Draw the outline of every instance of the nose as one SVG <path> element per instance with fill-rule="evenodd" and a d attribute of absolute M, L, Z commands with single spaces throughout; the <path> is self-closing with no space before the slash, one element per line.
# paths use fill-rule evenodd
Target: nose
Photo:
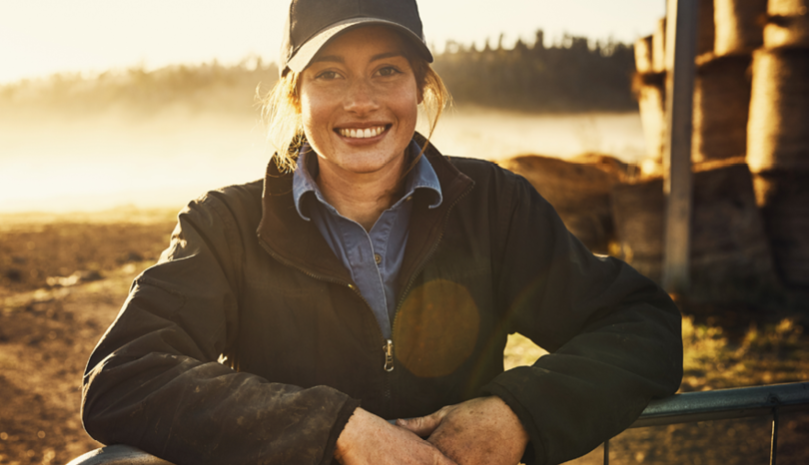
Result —
<path fill-rule="evenodd" d="M 344 110 L 358 114 L 366 114 L 374 111 L 379 107 L 375 90 L 372 85 L 365 79 L 356 79 L 351 84 L 347 90 L 344 101 Z"/>

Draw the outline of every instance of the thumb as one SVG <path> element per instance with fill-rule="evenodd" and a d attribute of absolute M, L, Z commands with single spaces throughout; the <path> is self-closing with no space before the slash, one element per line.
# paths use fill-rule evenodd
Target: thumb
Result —
<path fill-rule="evenodd" d="M 409 430 L 419 436 L 423 438 L 430 436 L 435 429 L 440 425 L 442 421 L 449 411 L 449 407 L 447 406 L 431 414 L 426 416 L 407 419 L 396 419 L 396 425 Z"/>

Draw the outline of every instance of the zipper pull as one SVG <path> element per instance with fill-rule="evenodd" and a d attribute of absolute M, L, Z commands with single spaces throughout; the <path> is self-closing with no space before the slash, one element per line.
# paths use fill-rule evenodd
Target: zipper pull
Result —
<path fill-rule="evenodd" d="M 390 372 L 394 370 L 393 355 L 393 340 L 388 339 L 383 347 L 383 351 L 385 352 L 385 363 L 383 368 L 386 372 Z"/>

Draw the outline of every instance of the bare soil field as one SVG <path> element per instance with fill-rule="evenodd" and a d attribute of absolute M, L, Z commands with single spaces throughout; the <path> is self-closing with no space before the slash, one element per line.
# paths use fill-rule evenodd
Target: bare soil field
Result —
<path fill-rule="evenodd" d="M 126 296 L 132 279 L 157 259 L 174 226 L 174 211 L 121 210 L 96 214 L 66 215 L 25 214 L 0 215 L 0 434 L 0 464 L 39 464 L 64 463 L 100 445 L 83 432 L 79 416 L 81 377 L 92 348 L 115 317 Z M 806 317 L 793 311 L 684 304 L 685 376 L 681 390 L 688 391 L 803 380 L 809 379 L 809 341 L 802 330 Z M 644 463 L 745 464 L 766 462 L 769 451 L 770 423 L 768 417 L 739 421 L 729 420 L 628 430 L 611 441 L 611 463 L 625 464 Z M 779 442 L 779 464 L 809 463 L 809 414 L 783 414 Z M 530 363 L 545 352 L 520 336 L 513 336 L 504 357 L 508 366 Z M 573 463 L 586 464 L 601 463 L 602 452 L 600 448 Z"/>

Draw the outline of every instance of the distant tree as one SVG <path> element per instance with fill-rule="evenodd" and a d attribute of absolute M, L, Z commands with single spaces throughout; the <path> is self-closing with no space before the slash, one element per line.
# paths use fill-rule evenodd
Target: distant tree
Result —
<path fill-rule="evenodd" d="M 586 38 L 565 34 L 560 44 L 545 48 L 543 31 L 537 30 L 535 36 L 535 43 L 530 47 L 519 39 L 511 50 L 503 47 L 503 34 L 498 39 L 497 48 L 491 48 L 488 38 L 482 51 L 450 41 L 443 54 L 437 56 L 434 66 L 459 104 L 471 104 L 524 111 L 543 112 L 627 111 L 637 108 L 631 93 L 631 76 L 634 70 L 634 55 L 630 46 L 612 41 L 590 43 Z"/>

